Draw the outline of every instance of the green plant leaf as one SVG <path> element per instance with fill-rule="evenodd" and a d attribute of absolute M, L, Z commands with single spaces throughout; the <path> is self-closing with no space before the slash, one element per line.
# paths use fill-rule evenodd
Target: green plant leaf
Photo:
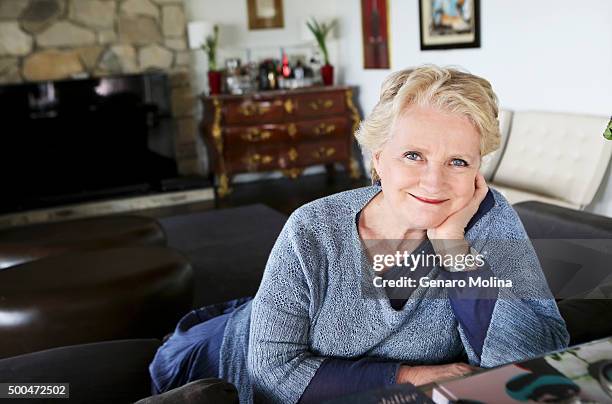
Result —
<path fill-rule="evenodd" d="M 606 138 L 608 140 L 612 140 L 612 116 L 607 127 L 604 132 L 604 138 Z"/>
<path fill-rule="evenodd" d="M 334 19 L 330 24 L 324 23 L 319 23 L 315 18 L 311 18 L 310 21 L 306 22 L 307 26 L 314 36 L 317 43 L 323 54 L 325 64 L 329 64 L 329 57 L 327 48 L 326 43 L 326 38 L 331 29 L 335 26 L 336 22 Z"/>
<path fill-rule="evenodd" d="M 213 30 L 213 34 L 206 37 L 204 43 L 201 47 L 206 54 L 208 58 L 209 62 L 209 70 L 213 71 L 217 70 L 216 55 L 218 45 L 219 35 L 219 26 L 214 24 Z"/>

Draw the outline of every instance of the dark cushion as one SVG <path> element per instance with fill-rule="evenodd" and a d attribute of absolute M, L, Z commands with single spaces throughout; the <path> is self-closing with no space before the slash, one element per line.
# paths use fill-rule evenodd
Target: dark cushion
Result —
<path fill-rule="evenodd" d="M 610 282 L 612 275 L 610 264 L 612 260 L 612 218 L 540 202 L 530 201 L 513 205 L 520 217 L 537 253 L 550 288 L 557 299 L 560 312 L 566 323 L 570 336 L 570 345 L 578 344 L 612 335 L 612 310 L 610 310 L 612 293 Z"/>
<path fill-rule="evenodd" d="M 46 258 L 12 267 L 0 272 L 0 295 L 2 299 L 0 306 L 0 333 L 2 340 L 0 347 L 0 358 L 55 347 L 98 341 L 133 338 L 161 338 L 173 329 L 180 317 L 191 308 L 193 293 L 192 271 L 189 263 L 180 253 L 165 247 L 127 247 L 105 250 L 79 251 Z"/>
<path fill-rule="evenodd" d="M 513 206 L 519 215 L 530 238 L 575 239 L 612 239 L 612 218 L 540 202 L 532 201 L 516 203 Z"/>
<path fill-rule="evenodd" d="M 611 303 L 609 299 L 565 299 L 558 302 L 559 310 L 566 323 L 567 328 L 570 335 L 570 345 L 580 344 L 605 337 L 612 336 L 612 314 Z"/>
<path fill-rule="evenodd" d="M 35 399 L 35 403 L 52 402 L 81 403 L 132 403 L 137 400 L 150 395 L 151 387 L 148 366 L 161 342 L 153 339 L 130 340 L 103 342 L 50 349 L 0 360 L 0 381 L 15 383 L 46 383 L 57 382 L 70 383 L 70 400 L 58 399 L 49 400 Z"/>
<path fill-rule="evenodd" d="M 191 404 L 239 404 L 239 399 L 236 387 L 230 383 L 221 379 L 211 378 L 194 381 L 159 395 L 153 396 L 140 400 L 135 404 L 176 404 L 180 403 Z"/>
<path fill-rule="evenodd" d="M 0 231 L 0 269 L 48 256 L 62 253 L 73 250 L 102 249 L 123 246 L 131 246 L 144 245 L 161 246 L 165 245 L 165 234 L 157 221 L 151 218 L 136 216 L 108 216 L 75 220 L 53 223 L 35 225 Z"/>

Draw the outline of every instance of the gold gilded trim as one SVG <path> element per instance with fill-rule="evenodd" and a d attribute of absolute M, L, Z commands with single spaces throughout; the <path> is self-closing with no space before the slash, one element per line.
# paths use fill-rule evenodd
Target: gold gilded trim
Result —
<path fill-rule="evenodd" d="M 271 107 L 270 106 L 259 103 L 247 102 L 243 102 L 240 106 L 238 110 L 241 115 L 248 117 L 255 115 L 255 114 L 262 115 L 270 111 Z"/>
<path fill-rule="evenodd" d="M 264 130 L 263 131 L 258 128 L 249 128 L 247 133 L 245 133 L 241 134 L 241 138 L 244 140 L 251 142 L 256 142 L 263 141 L 269 139 L 272 135 L 270 131 Z"/>
<path fill-rule="evenodd" d="M 229 179 L 227 175 L 228 174 L 221 174 L 219 177 L 219 183 L 217 192 L 219 197 L 222 198 L 226 196 L 231 192 L 231 188 L 229 186 Z"/>
<path fill-rule="evenodd" d="M 328 109 L 332 108 L 334 104 L 333 100 L 328 99 L 324 100 L 319 99 L 315 101 L 313 101 L 308 104 L 312 110 L 318 111 L 320 109 Z"/>
<path fill-rule="evenodd" d="M 302 173 L 305 170 L 302 168 L 289 168 L 291 169 L 286 169 L 282 170 L 283 175 L 290 178 L 294 180 L 298 178 Z"/>
<path fill-rule="evenodd" d="M 293 138 L 297 133 L 297 128 L 295 124 L 296 123 L 290 123 L 289 125 L 288 123 L 287 129 L 288 135 Z"/>
<path fill-rule="evenodd" d="M 212 136 L 214 140 L 217 151 L 220 155 L 223 151 L 223 142 L 221 128 L 220 124 L 221 120 L 221 112 L 222 112 L 220 103 L 218 99 L 213 99 L 214 111 L 214 117 L 212 129 Z"/>
<path fill-rule="evenodd" d="M 314 129 L 314 133 L 317 135 L 322 135 L 331 134 L 335 131 L 336 127 L 336 126 L 332 124 L 320 123 Z"/>
<path fill-rule="evenodd" d="M 318 159 L 322 159 L 328 157 L 330 157 L 335 154 L 336 150 L 332 147 L 320 147 L 320 148 L 312 153 L 312 156 Z"/>
<path fill-rule="evenodd" d="M 359 113 L 355 106 L 353 102 L 353 93 L 351 89 L 347 89 L 345 93 L 346 97 L 346 103 L 348 108 L 351 112 L 351 117 L 353 121 L 352 132 L 353 136 L 355 135 L 359 127 L 361 119 L 360 118 Z"/>
<path fill-rule="evenodd" d="M 273 156 L 269 155 L 263 155 L 258 153 L 254 153 L 254 154 L 247 155 L 243 160 L 247 165 L 249 169 L 253 169 L 257 166 L 261 164 L 268 164 L 272 162 L 273 160 Z"/>
<path fill-rule="evenodd" d="M 214 97 L 213 101 L 214 111 L 213 116 L 212 135 L 217 154 L 218 166 L 219 171 L 218 178 L 218 187 L 217 191 L 220 198 L 227 196 L 231 192 L 231 188 L 229 186 L 229 178 L 226 172 L 223 151 L 224 147 L 221 126 L 221 118 L 222 110 L 220 101 Z"/>
<path fill-rule="evenodd" d="M 284 107 L 286 112 L 290 114 L 292 113 L 294 109 L 294 105 L 292 100 L 291 99 L 287 99 L 284 103 Z"/>

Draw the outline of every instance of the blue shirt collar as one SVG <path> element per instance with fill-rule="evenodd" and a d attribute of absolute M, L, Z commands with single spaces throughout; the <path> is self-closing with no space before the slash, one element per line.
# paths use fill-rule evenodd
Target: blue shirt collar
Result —
<path fill-rule="evenodd" d="M 465 229 L 465 233 L 466 232 L 471 229 L 472 226 L 494 207 L 495 201 L 492 191 L 489 189 L 485 197 L 479 206 L 478 210 L 468 223 Z"/>

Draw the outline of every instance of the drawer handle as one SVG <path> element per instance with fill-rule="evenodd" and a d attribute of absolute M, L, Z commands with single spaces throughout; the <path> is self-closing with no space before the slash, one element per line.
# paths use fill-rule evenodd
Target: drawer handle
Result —
<path fill-rule="evenodd" d="M 321 123 L 315 127 L 314 132 L 317 135 L 321 135 L 330 134 L 334 132 L 336 128 L 336 126 L 332 124 L 329 124 Z"/>
<path fill-rule="evenodd" d="M 253 166 L 261 164 L 268 164 L 272 162 L 273 161 L 273 157 L 269 155 L 262 155 L 258 153 L 248 155 L 244 160 L 248 166 Z"/>
<path fill-rule="evenodd" d="M 295 124 L 294 123 L 290 123 L 289 125 L 288 123 L 287 129 L 288 135 L 293 138 L 297 133 L 297 128 Z"/>
<path fill-rule="evenodd" d="M 309 103 L 309 105 L 311 109 L 316 111 L 320 109 L 328 109 L 332 107 L 334 103 L 333 100 L 317 100 Z"/>
<path fill-rule="evenodd" d="M 245 103 L 240 106 L 239 111 L 242 115 L 247 117 L 252 116 L 256 114 L 260 115 L 264 115 L 266 113 L 270 111 L 270 106 L 266 105 L 257 104 L 249 103 Z"/>
<path fill-rule="evenodd" d="M 290 178 L 295 180 L 296 179 L 301 175 L 304 170 L 303 168 L 299 168 L 293 167 L 295 168 L 286 169 L 282 170 L 282 173 L 286 176 Z"/>
<path fill-rule="evenodd" d="M 298 158 L 298 153 L 296 149 L 292 147 L 289 151 L 288 154 L 290 162 L 291 161 L 296 161 Z"/>
<path fill-rule="evenodd" d="M 294 105 L 292 100 L 291 99 L 287 99 L 284 103 L 284 107 L 286 112 L 288 113 L 292 113 L 294 108 Z"/>
<path fill-rule="evenodd" d="M 257 142 L 269 139 L 271 136 L 271 132 L 269 131 L 263 130 L 265 131 L 260 131 L 260 129 L 256 128 L 251 128 L 247 133 L 243 133 L 241 136 L 242 139 L 251 142 Z"/>
<path fill-rule="evenodd" d="M 336 151 L 335 148 L 331 147 L 327 148 L 328 147 L 320 147 L 319 149 L 312 153 L 313 157 L 317 158 L 318 159 L 322 159 L 334 155 Z"/>

